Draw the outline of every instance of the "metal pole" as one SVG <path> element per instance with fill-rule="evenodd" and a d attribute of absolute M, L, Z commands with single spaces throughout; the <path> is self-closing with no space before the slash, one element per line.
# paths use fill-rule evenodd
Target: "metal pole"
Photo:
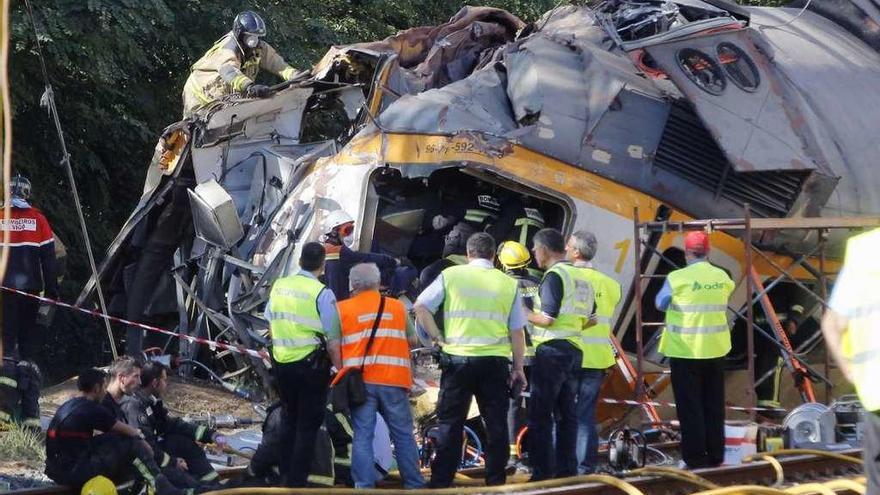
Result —
<path fill-rule="evenodd" d="M 634 296 L 636 323 L 637 367 L 636 386 L 636 394 L 635 399 L 640 401 L 644 394 L 644 385 L 643 364 L 644 354 L 642 334 L 643 321 L 642 308 L 642 295 L 641 282 L 642 278 L 641 265 L 641 244 L 639 218 L 639 212 L 638 207 L 634 207 L 633 214 L 634 236 L 633 240 L 634 250 Z"/>
<path fill-rule="evenodd" d="M 757 397 L 755 389 L 755 362 L 754 319 L 752 299 L 752 294 L 754 294 L 754 284 L 753 279 L 750 275 L 753 267 L 752 252 L 752 236 L 750 206 L 747 202 L 744 206 L 745 230 L 744 249 L 746 281 L 747 281 L 747 337 L 747 367 L 748 371 L 749 387 L 747 395 L 747 400 L 751 407 L 749 414 L 750 420 L 754 421 L 756 416 Z"/>
<path fill-rule="evenodd" d="M 827 230 L 818 228 L 817 233 L 819 237 L 819 281 L 821 297 L 823 301 L 827 301 L 827 282 L 825 264 L 825 251 L 827 236 Z M 831 358 L 826 348 L 824 355 L 824 375 L 829 381 L 825 381 L 825 403 L 830 404 L 833 392 L 833 388 L 830 379 Z"/>

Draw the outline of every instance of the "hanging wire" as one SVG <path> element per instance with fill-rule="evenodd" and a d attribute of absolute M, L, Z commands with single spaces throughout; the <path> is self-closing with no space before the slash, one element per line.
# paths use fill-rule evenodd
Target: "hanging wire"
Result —
<path fill-rule="evenodd" d="M 11 103 L 9 87 L 8 67 L 10 27 L 9 18 L 9 0 L 2 0 L 2 12 L 0 12 L 0 57 L 0 97 L 2 97 L 3 129 L 2 175 L 3 191 L 3 222 L 8 223 L 11 216 L 10 188 L 12 143 L 12 126 Z M 4 279 L 8 261 L 11 229 L 7 225 L 2 234 L 2 246 L 0 246 L 0 281 Z M 3 357 L 2 333 L 4 329 L 0 328 L 0 357 Z"/>
<path fill-rule="evenodd" d="M 105 314 L 109 314 L 106 305 L 102 289 L 80 200 L 62 128 L 54 97 L 54 91 L 49 78 L 47 69 L 32 8 L 29 0 L 24 0 L 28 16 L 32 27 L 43 78 L 46 89 L 41 97 L 40 105 L 47 108 L 53 119 L 62 152 L 61 164 L 65 167 L 70 184 L 91 271 L 94 278 L 101 311 Z M 104 319 L 105 326 L 113 358 L 117 359 L 118 355 L 111 327 L 109 321 Z M 3 181 L 8 184 L 8 174 Z M 9 0 L 4 0 L 5 4 Z"/>

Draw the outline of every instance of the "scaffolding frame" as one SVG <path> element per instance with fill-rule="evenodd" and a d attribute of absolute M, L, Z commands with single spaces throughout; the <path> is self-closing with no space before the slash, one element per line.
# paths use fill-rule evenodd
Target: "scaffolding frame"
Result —
<path fill-rule="evenodd" d="M 736 318 L 746 320 L 746 355 L 749 386 L 747 393 L 750 419 L 755 420 L 757 402 L 756 387 L 755 370 L 755 334 L 756 330 L 778 349 L 787 367 L 792 374 L 804 402 L 816 402 L 816 397 L 812 387 L 812 380 L 824 382 L 824 400 L 827 405 L 831 400 L 833 384 L 828 378 L 831 370 L 830 355 L 825 351 L 823 374 L 819 373 L 801 360 L 799 354 L 791 345 L 768 296 L 770 290 L 784 280 L 792 282 L 816 300 L 827 310 L 828 278 L 837 274 L 827 272 L 825 252 L 828 232 L 834 229 L 864 229 L 880 227 L 880 217 L 766 218 L 753 218 L 749 204 L 744 204 L 742 218 L 680 221 L 659 220 L 640 222 L 638 206 L 633 211 L 634 274 L 632 291 L 635 314 L 637 373 L 636 401 L 646 396 L 644 366 L 644 348 L 643 331 L 645 327 L 662 328 L 663 322 L 645 322 L 643 318 L 643 280 L 666 277 L 666 275 L 645 274 L 654 255 L 675 269 L 682 268 L 660 252 L 656 246 L 664 233 L 700 230 L 730 232 L 741 232 L 744 260 L 740 282 L 744 277 L 747 287 L 747 299 L 744 311 L 727 306 Z M 817 245 L 805 253 L 778 253 L 791 258 L 792 262 L 787 268 L 782 267 L 754 243 L 754 231 L 811 230 L 816 232 Z M 754 266 L 754 252 L 779 274 L 762 281 Z M 799 266 L 814 277 L 818 286 L 818 293 L 810 288 L 790 273 Z M 761 303 L 768 322 L 773 324 L 771 331 L 756 325 L 754 319 L 754 306 Z M 818 255 L 818 268 L 811 265 L 810 260 Z M 662 235 L 651 236 L 654 232 Z"/>

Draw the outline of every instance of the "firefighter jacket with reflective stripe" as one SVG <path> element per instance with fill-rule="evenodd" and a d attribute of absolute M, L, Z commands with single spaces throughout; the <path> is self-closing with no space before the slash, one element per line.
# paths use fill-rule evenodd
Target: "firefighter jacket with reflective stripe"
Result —
<path fill-rule="evenodd" d="M 518 288 L 523 302 L 526 307 L 526 312 L 530 312 L 540 307 L 540 299 L 539 294 L 540 282 L 540 278 L 536 278 L 527 273 L 523 274 L 509 273 L 517 282 Z M 532 339 L 533 325 L 528 323 L 525 329 L 525 339 L 526 343 L 525 356 L 529 358 L 534 357 L 535 353 L 535 344 Z"/>
<path fill-rule="evenodd" d="M 240 45 L 231 31 L 219 40 L 192 66 L 190 75 L 185 84 L 183 93 L 184 107 L 184 116 L 187 116 L 197 108 L 229 94 L 244 91 L 255 79 L 261 69 L 271 72 L 286 80 L 291 79 L 296 71 L 266 42 L 261 41 L 257 48 L 245 52 Z"/>
<path fill-rule="evenodd" d="M 296 362 L 305 358 L 317 348 L 320 343 L 319 336 L 323 334 L 317 303 L 318 297 L 325 286 L 319 281 L 301 274 L 276 279 L 270 293 L 268 314 L 272 339 L 272 351 L 275 361 L 282 363 Z"/>
<path fill-rule="evenodd" d="M 452 355 L 479 357 L 495 356 L 509 358 L 512 352 L 509 334 L 508 322 L 517 291 L 517 282 L 499 270 L 471 265 L 462 265 L 448 268 L 442 272 L 445 298 L 443 303 L 445 352 Z"/>
<path fill-rule="evenodd" d="M 391 297 L 386 297 L 383 311 L 368 355 L 365 356 L 366 347 L 373 329 L 380 301 L 379 291 L 365 291 L 337 304 L 341 323 L 342 339 L 341 353 L 344 367 L 358 368 L 364 363 L 363 375 L 364 383 L 400 387 L 408 389 L 412 386 L 410 351 L 406 333 L 407 329 L 406 310 L 401 302 Z"/>
<path fill-rule="evenodd" d="M 155 460 L 160 467 L 164 467 L 176 461 L 171 455 L 162 450 L 158 442 L 164 436 L 173 434 L 192 439 L 195 442 L 210 443 L 215 431 L 202 425 L 192 424 L 180 418 L 170 415 L 163 402 L 152 395 L 139 390 L 122 399 L 122 407 L 128 424 L 140 430 L 153 450 Z"/>
<path fill-rule="evenodd" d="M 604 369 L 612 366 L 616 363 L 613 348 L 610 339 L 612 318 L 616 307 L 621 297 L 621 291 L 620 284 L 612 278 L 592 268 L 581 268 L 589 279 L 595 295 L 596 313 L 596 324 L 586 329 L 581 336 L 580 347 L 583 354 L 582 367 L 589 369 Z"/>
<path fill-rule="evenodd" d="M 659 342 L 659 351 L 669 357 L 695 359 L 708 359 L 721 357 L 727 354 L 731 347 L 730 331 L 726 312 L 729 298 L 734 289 L 734 283 L 724 271 L 705 261 L 699 261 L 681 269 L 669 273 L 667 280 L 671 289 L 671 301 L 666 311 L 665 326 Z"/>
<path fill-rule="evenodd" d="M 47 297 L 55 298 L 58 294 L 54 234 L 45 216 L 36 207 L 20 208 L 12 207 L 9 220 L 0 219 L 0 236 L 4 230 L 10 232 L 9 244 L 3 244 L 0 237 L 0 246 L 9 247 L 9 261 L 3 281 L 4 286 L 35 293 L 44 290 Z"/>
<path fill-rule="evenodd" d="M 552 325 L 545 327 L 535 325 L 532 337 L 534 342 L 538 345 L 553 340 L 562 339 L 567 340 L 576 346 L 581 347 L 581 337 L 593 311 L 594 303 L 594 291 L 584 269 L 575 267 L 566 263 L 556 263 L 544 274 L 556 273 L 563 282 L 563 295 L 559 312 Z M 540 310 L 539 306 L 536 310 Z"/>
<path fill-rule="evenodd" d="M 849 291 L 858 295 L 858 300 L 851 305 L 855 310 L 850 314 L 847 329 L 843 336 L 843 354 L 849 362 L 852 379 L 862 404 L 868 411 L 880 411 L 880 387 L 877 383 L 880 372 L 880 318 L 880 293 L 877 288 L 880 283 L 880 264 L 877 257 L 880 250 L 880 229 L 876 229 L 854 237 L 848 241 L 845 260 L 852 283 L 857 284 L 858 291 Z"/>
<path fill-rule="evenodd" d="M 10 359 L 4 358 L 0 367 L 0 424 L 18 421 L 24 426 L 40 428 L 39 397 L 41 385 L 41 378 L 38 368 L 33 364 L 27 361 L 16 362 Z"/>

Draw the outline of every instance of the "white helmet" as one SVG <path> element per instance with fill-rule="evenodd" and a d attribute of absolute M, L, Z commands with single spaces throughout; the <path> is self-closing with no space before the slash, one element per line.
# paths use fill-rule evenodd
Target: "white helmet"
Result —
<path fill-rule="evenodd" d="M 324 221 L 324 230 L 323 228 L 324 234 L 332 232 L 335 228 L 345 224 L 354 222 L 354 219 L 342 209 L 337 209 L 328 214 Z"/>

